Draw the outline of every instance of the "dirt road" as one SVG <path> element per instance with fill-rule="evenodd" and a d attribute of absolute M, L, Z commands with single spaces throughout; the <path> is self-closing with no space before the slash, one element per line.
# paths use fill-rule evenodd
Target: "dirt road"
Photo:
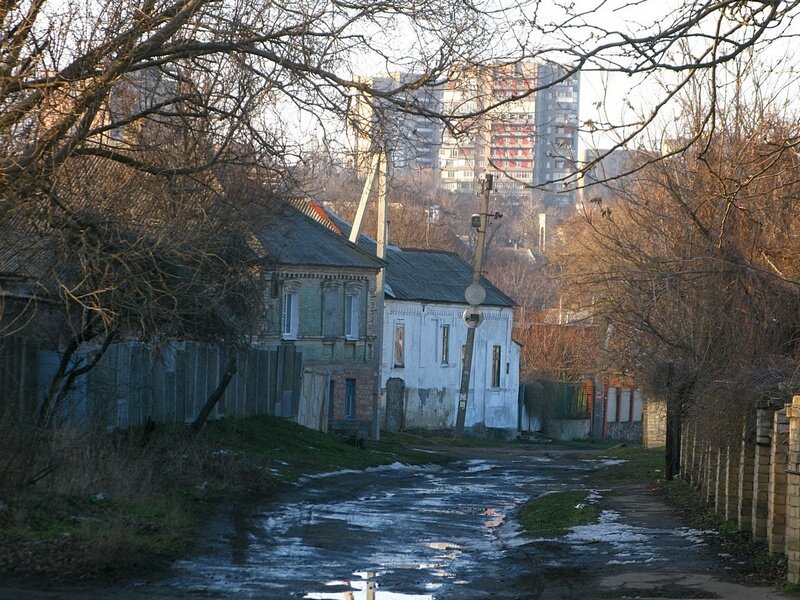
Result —
<path fill-rule="evenodd" d="M 268 504 L 235 507 L 218 515 L 197 554 L 177 563 L 167 576 L 115 586 L 43 587 L 0 586 L 0 599 L 101 599 L 134 598 L 287 599 L 292 598 L 369 600 L 510 599 L 712 598 L 766 600 L 786 597 L 774 589 L 736 585 L 725 580 L 725 557 L 714 556 L 705 533 L 682 526 L 657 495 L 644 488 L 586 491 L 602 510 L 599 524 L 575 528 L 565 536 L 533 539 L 522 534 L 514 514 L 530 498 L 553 491 L 583 488 L 587 474 L 603 465 L 601 460 L 586 452 L 533 445 L 501 450 L 462 450 L 462 459 L 451 466 L 412 467 L 399 465 L 362 472 L 344 472 L 306 479 Z"/>

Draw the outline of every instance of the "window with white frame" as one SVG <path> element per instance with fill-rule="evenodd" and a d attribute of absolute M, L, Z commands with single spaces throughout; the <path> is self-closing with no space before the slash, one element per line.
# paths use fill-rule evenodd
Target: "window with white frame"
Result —
<path fill-rule="evenodd" d="M 345 338 L 352 340 L 358 339 L 359 335 L 360 296 L 360 292 L 356 290 L 350 290 L 346 293 L 345 304 Z"/>
<path fill-rule="evenodd" d="M 299 334 L 299 296 L 297 290 L 288 290 L 283 293 L 282 314 L 282 339 L 297 339 Z"/>

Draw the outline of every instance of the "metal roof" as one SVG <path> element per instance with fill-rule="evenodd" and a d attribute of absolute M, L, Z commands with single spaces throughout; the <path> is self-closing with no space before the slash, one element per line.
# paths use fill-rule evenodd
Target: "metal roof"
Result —
<path fill-rule="evenodd" d="M 9 295 L 13 289 L 19 290 L 53 284 L 58 252 L 55 237 L 48 231 L 43 231 L 25 219 L 11 215 L 2 222 L 0 240 L 0 285 L 3 289 L 3 295 Z"/>
<path fill-rule="evenodd" d="M 387 265 L 385 283 L 386 296 L 399 300 L 467 304 L 464 295 L 465 290 L 473 281 L 473 267 L 456 254 L 448 251 L 428 249 L 408 249 L 389 245 L 386 250 L 385 260 Z M 485 278 L 481 276 L 481 285 L 485 288 L 487 293 L 484 305 L 507 307 L 517 306 L 514 301 Z M 333 211 L 323 209 L 328 218 L 324 224 L 330 232 L 334 227 L 342 232 L 342 236 L 349 236 L 352 226 Z M 375 255 L 377 245 L 375 240 L 362 233 L 358 240 L 358 246 L 371 256 Z M 315 211 L 319 205 L 315 203 Z"/>
<path fill-rule="evenodd" d="M 398 300 L 467 304 L 464 295 L 465 290 L 473 281 L 473 268 L 455 253 L 437 250 L 389 248 L 386 255 L 387 267 L 386 275 L 387 295 Z M 481 284 L 486 290 L 486 298 L 482 304 L 491 306 L 508 307 L 516 306 L 514 301 L 482 276 Z"/>
<path fill-rule="evenodd" d="M 286 203 L 280 203 L 263 221 L 254 227 L 253 234 L 265 251 L 268 259 L 286 265 L 321 266 L 379 269 L 383 266 L 384 262 L 355 245 L 294 207 Z"/>

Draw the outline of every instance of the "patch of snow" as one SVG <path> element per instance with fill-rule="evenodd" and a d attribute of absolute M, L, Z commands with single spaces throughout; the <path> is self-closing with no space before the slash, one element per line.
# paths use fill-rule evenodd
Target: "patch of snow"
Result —
<path fill-rule="evenodd" d="M 467 468 L 466 472 L 469 473 L 483 472 L 491 470 L 497 468 L 496 465 L 480 462 L 478 464 L 474 464 Z"/>
<path fill-rule="evenodd" d="M 603 510 L 600 515 L 598 524 L 578 526 L 572 528 L 565 538 L 571 542 L 588 543 L 608 542 L 614 544 L 626 544 L 644 542 L 648 540 L 647 536 L 635 527 L 617 522 L 620 517 L 619 513 L 609 510 Z"/>
<path fill-rule="evenodd" d="M 593 489 L 587 494 L 586 501 L 590 504 L 595 504 L 601 500 L 602 496 L 598 490 Z"/>
<path fill-rule="evenodd" d="M 684 527 L 682 527 L 677 529 L 673 532 L 676 536 L 684 539 L 693 544 L 703 544 L 705 541 L 704 536 L 717 533 L 709 530 L 700 530 Z"/>

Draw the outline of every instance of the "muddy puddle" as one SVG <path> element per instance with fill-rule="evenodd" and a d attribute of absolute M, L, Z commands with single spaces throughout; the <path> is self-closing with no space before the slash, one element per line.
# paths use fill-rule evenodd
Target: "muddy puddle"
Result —
<path fill-rule="evenodd" d="M 586 474 L 599 466 L 598 461 L 538 454 L 464 460 L 448 467 L 395 465 L 358 472 L 343 472 L 308 478 L 281 493 L 271 504 L 239 507 L 218 514 L 196 554 L 176 563 L 170 575 L 157 581 L 140 580 L 119 588 L 66 589 L 46 591 L 26 590 L 26 598 L 151 598 L 266 599 L 409 600 L 511 598 L 533 598 L 554 578 L 569 578 L 601 568 L 649 569 L 660 564 L 701 564 L 701 532 L 679 528 L 667 529 L 623 522 L 619 513 L 606 509 L 597 525 L 575 528 L 566 537 L 533 539 L 522 535 L 514 514 L 524 502 L 543 493 L 579 488 Z M 600 503 L 603 492 L 594 490 L 587 501 Z"/>

